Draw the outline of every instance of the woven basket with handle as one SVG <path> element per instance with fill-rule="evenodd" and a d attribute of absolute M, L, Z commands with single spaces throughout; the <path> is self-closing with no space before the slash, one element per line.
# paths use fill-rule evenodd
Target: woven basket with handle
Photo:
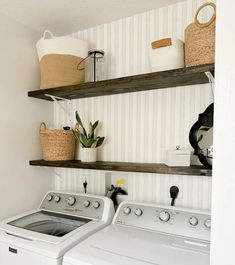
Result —
<path fill-rule="evenodd" d="M 216 23 L 215 25 L 216 17 L 216 5 L 213 3 L 206 3 L 201 6 L 197 11 L 195 15 L 195 21 L 186 28 L 185 33 L 185 64 L 187 67 L 197 65 L 215 63 L 215 31 Z M 208 6 L 213 7 L 214 11 L 213 15 L 209 21 L 205 23 L 201 23 L 198 18 L 199 13 L 203 9 Z"/>
<path fill-rule="evenodd" d="M 47 161 L 60 161 L 73 160 L 75 155 L 75 139 L 73 134 L 71 130 L 48 130 L 45 123 L 41 123 L 40 128 L 39 134 L 40 134 L 42 148 L 43 154 L 43 159 Z"/>

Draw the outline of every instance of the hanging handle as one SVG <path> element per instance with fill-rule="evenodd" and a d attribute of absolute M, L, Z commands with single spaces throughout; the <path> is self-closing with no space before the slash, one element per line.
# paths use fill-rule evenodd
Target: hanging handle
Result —
<path fill-rule="evenodd" d="M 40 125 L 39 130 L 39 132 L 44 131 L 47 129 L 46 123 L 44 122 L 43 121 Z"/>
<path fill-rule="evenodd" d="M 196 25 L 201 28 L 207 27 L 209 26 L 215 21 L 216 17 L 216 5 L 214 3 L 208 2 L 210 3 L 206 3 L 201 6 L 197 11 L 195 15 L 195 20 L 194 20 Z M 198 16 L 202 9 L 204 9 L 206 7 L 209 6 L 213 7 L 214 11 L 214 13 L 210 20 L 209 21 L 205 23 L 201 23 L 198 18 Z"/>
<path fill-rule="evenodd" d="M 77 68 L 78 71 L 82 71 L 86 69 L 85 68 L 84 65 L 81 69 L 80 66 L 81 65 L 85 62 L 86 59 L 90 57 L 90 55 L 89 55 L 83 59 L 78 63 Z"/>
<path fill-rule="evenodd" d="M 53 33 L 49 30 L 45 30 L 42 38 L 42 39 L 46 40 L 44 39 L 53 39 L 54 37 Z"/>

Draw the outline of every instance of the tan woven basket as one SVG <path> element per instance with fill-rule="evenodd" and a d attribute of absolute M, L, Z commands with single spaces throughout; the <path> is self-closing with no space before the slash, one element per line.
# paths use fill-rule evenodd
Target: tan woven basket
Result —
<path fill-rule="evenodd" d="M 206 3 L 201 6 L 197 11 L 195 15 L 195 21 L 186 28 L 185 33 L 185 64 L 187 67 L 197 65 L 215 63 L 215 31 L 216 23 L 215 25 L 216 15 L 216 5 L 213 3 Z M 206 23 L 200 23 L 198 16 L 201 10 L 208 6 L 213 7 L 214 13 L 211 19 Z"/>
<path fill-rule="evenodd" d="M 41 80 L 41 84 L 40 89 L 44 89 L 51 88 L 66 86 L 79 84 L 84 82 L 85 78 L 85 70 L 78 71 L 77 66 L 83 59 L 83 58 L 75 56 L 70 55 L 50 54 L 43 56 L 40 62 Z M 84 66 L 84 63 L 81 65 Z"/>
<path fill-rule="evenodd" d="M 43 153 L 43 159 L 47 161 L 60 161 L 73 160 L 75 155 L 75 139 L 73 134 L 71 130 L 65 131 L 67 130 L 47 130 L 46 125 L 45 123 L 41 123 L 40 128 L 40 132 L 39 132 L 41 140 L 41 142 Z"/>

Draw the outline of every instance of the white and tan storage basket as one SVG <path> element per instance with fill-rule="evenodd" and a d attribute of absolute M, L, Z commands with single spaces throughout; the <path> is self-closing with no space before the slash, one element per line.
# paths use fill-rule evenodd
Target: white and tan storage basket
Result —
<path fill-rule="evenodd" d="M 75 155 L 75 139 L 72 131 L 70 130 L 48 130 L 45 123 L 41 123 L 40 128 L 40 132 L 39 130 L 41 142 L 43 154 L 43 159 L 47 161 L 62 161 L 73 160 Z"/>
<path fill-rule="evenodd" d="M 41 79 L 41 89 L 53 88 L 78 84 L 84 82 L 85 74 L 85 70 L 77 70 L 77 66 L 83 59 L 87 57 L 88 52 L 89 48 L 88 42 L 70 37 L 54 37 L 52 33 L 48 29 L 44 33 L 42 38 L 37 42 L 36 46 L 39 59 L 40 63 Z"/>
<path fill-rule="evenodd" d="M 184 67 L 184 44 L 181 40 L 174 38 L 165 38 L 167 39 L 163 39 L 152 42 L 152 48 L 150 52 L 150 62 L 151 70 L 152 72 L 169 70 L 173 69 L 182 68 Z"/>
<path fill-rule="evenodd" d="M 185 65 L 188 67 L 197 65 L 215 63 L 215 38 L 216 16 L 216 5 L 213 3 L 206 3 L 201 6 L 197 11 L 195 17 L 195 21 L 186 28 L 185 33 Z M 198 16 L 200 11 L 204 8 L 209 6 L 213 7 L 214 13 L 210 20 L 206 23 L 200 23 Z"/>

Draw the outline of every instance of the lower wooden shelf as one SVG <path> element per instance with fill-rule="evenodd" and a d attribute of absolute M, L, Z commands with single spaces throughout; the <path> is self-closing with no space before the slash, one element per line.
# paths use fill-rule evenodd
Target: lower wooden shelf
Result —
<path fill-rule="evenodd" d="M 117 171 L 133 172 L 152 173 L 162 174 L 185 175 L 208 176 L 212 176 L 212 169 L 207 169 L 201 166 L 181 167 L 170 167 L 164 164 L 144 163 L 115 162 L 99 161 L 92 163 L 85 163 L 77 160 L 67 161 L 53 161 L 37 160 L 33 160 L 28 163 L 32 166 L 56 167 L 67 168 L 73 168 L 90 169 L 94 170 Z"/>

